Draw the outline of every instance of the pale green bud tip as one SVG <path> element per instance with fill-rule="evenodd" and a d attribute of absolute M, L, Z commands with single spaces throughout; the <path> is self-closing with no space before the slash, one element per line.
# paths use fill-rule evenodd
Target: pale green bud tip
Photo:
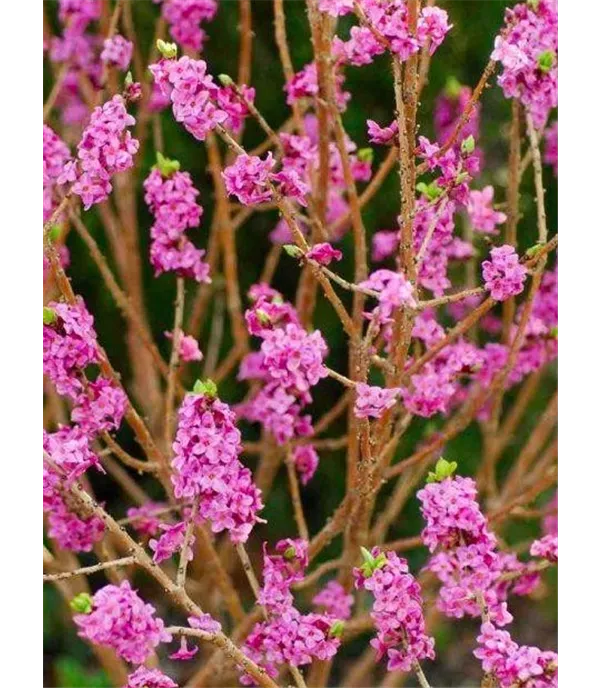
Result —
<path fill-rule="evenodd" d="M 341 637 L 344 631 L 345 625 L 343 621 L 337 620 L 331 625 L 329 632 L 329 637 L 337 637 L 337 638 Z"/>
<path fill-rule="evenodd" d="M 180 169 L 180 165 L 179 161 L 169 159 L 164 156 L 159 152 L 157 152 L 157 162 L 155 166 L 160 172 L 163 177 L 167 178 L 171 176 Z"/>
<path fill-rule="evenodd" d="M 475 141 L 473 136 L 470 135 L 462 141 L 461 146 L 461 152 L 464 154 L 470 154 L 474 151 L 475 147 Z"/>
<path fill-rule="evenodd" d="M 267 325 L 271 323 L 271 320 L 268 314 L 264 311 L 260 309 L 256 309 L 255 312 L 256 316 L 261 324 L 263 325 Z"/>
<path fill-rule="evenodd" d="M 558 327 L 552 327 L 550 331 L 550 336 L 556 339 L 558 339 Z"/>
<path fill-rule="evenodd" d="M 208 379 L 204 381 L 197 380 L 193 388 L 193 392 L 196 394 L 200 394 L 209 397 L 213 398 L 217 396 L 217 386 L 212 380 Z"/>
<path fill-rule="evenodd" d="M 87 593 L 80 593 L 73 598 L 70 602 L 70 607 L 76 612 L 85 614 L 89 614 L 92 610 L 92 597 Z"/>
<path fill-rule="evenodd" d="M 552 68 L 555 62 L 556 54 L 552 51 L 548 50 L 548 51 L 543 52 L 539 55 L 537 60 L 538 64 L 538 68 L 543 72 L 549 72 Z"/>
<path fill-rule="evenodd" d="M 284 552 L 283 555 L 286 560 L 291 560 L 295 559 L 296 555 L 296 550 L 293 546 L 289 546 Z"/>
<path fill-rule="evenodd" d="M 132 72 L 128 71 L 125 77 L 124 82 L 125 86 L 127 87 L 131 86 L 134 82 Z"/>
<path fill-rule="evenodd" d="M 227 74 L 219 74 L 218 77 L 219 80 L 224 87 L 232 86 L 234 82 L 232 78 Z"/>
<path fill-rule="evenodd" d="M 49 231 L 49 238 L 51 242 L 54 242 L 60 237 L 61 233 L 61 229 L 60 225 L 56 224 L 52 225 L 52 226 Z"/>
<path fill-rule="evenodd" d="M 51 325 L 55 323 L 57 319 L 57 314 L 53 309 L 48 307 L 43 307 L 43 325 Z"/>
<path fill-rule="evenodd" d="M 360 548 L 360 549 L 364 562 L 362 566 L 360 567 L 365 577 L 369 577 L 378 569 L 384 566 L 387 562 L 387 560 L 384 553 L 380 553 L 375 558 L 370 551 L 363 547 Z"/>
<path fill-rule="evenodd" d="M 442 457 L 436 462 L 435 471 L 429 473 L 427 477 L 427 483 L 440 482 L 452 476 L 455 472 L 458 466 L 457 462 L 449 462 Z"/>
<path fill-rule="evenodd" d="M 527 0 L 527 5 L 528 5 L 536 12 L 539 6 L 539 0 Z"/>
<path fill-rule="evenodd" d="M 165 59 L 174 59 L 177 55 L 177 47 L 175 43 L 170 43 L 166 42 L 159 38 L 156 43 L 157 48 L 161 54 Z"/>
<path fill-rule="evenodd" d="M 283 247 L 287 254 L 291 256 L 291 257 L 298 258 L 302 256 L 303 254 L 302 250 L 296 246 L 292 244 L 285 244 Z"/>
<path fill-rule="evenodd" d="M 429 184 L 422 182 L 418 183 L 416 189 L 421 193 L 426 196 L 427 199 L 431 201 L 434 200 L 440 196 L 442 192 L 441 188 L 438 186 L 437 181 L 434 181 Z"/>
<path fill-rule="evenodd" d="M 525 256 L 528 258 L 532 258 L 536 256 L 541 249 L 543 245 L 538 243 L 532 246 L 526 251 Z"/>
<path fill-rule="evenodd" d="M 372 162 L 374 153 L 372 148 L 366 147 L 367 148 L 362 148 L 358 150 L 357 156 L 360 161 L 365 162 Z"/>
<path fill-rule="evenodd" d="M 450 76 L 447 80 L 445 87 L 445 93 L 448 97 L 456 99 L 459 95 L 462 87 L 461 83 L 454 76 Z"/>

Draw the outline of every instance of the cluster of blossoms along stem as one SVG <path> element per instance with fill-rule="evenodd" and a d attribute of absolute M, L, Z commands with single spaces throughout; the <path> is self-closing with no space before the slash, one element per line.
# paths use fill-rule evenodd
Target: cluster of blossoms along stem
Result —
<path fill-rule="evenodd" d="M 112 190 L 111 178 L 114 174 L 128 170 L 133 166 L 133 156 L 139 148 L 139 142 L 132 137 L 128 127 L 135 125 L 135 120 L 127 111 L 124 99 L 119 95 L 115 95 L 112 99 L 95 109 L 77 147 L 78 155 L 77 160 L 68 161 L 64 167 L 58 183 L 72 183 L 72 191 L 80 197 L 86 210 L 92 206 L 105 200 Z"/>
<path fill-rule="evenodd" d="M 496 39 L 492 58 L 500 62 L 503 67 L 502 74 L 497 78 L 506 98 L 517 98 L 531 114 L 535 126 L 540 127 L 544 125 L 550 112 L 558 103 L 558 0 L 538 0 L 540 1 L 522 3 L 506 10 L 505 19 L 506 28 Z"/>
<path fill-rule="evenodd" d="M 286 539 L 277 543 L 273 555 L 267 554 L 266 545 L 264 551 L 263 583 L 258 600 L 268 615 L 268 619 L 255 625 L 245 641 L 244 652 L 265 670 L 270 676 L 275 677 L 282 665 L 288 664 L 296 667 L 312 663 L 314 659 L 329 660 L 335 655 L 339 647 L 342 626 L 332 612 L 337 607 L 345 614 L 352 602 L 340 597 L 334 589 L 320 603 L 329 608 L 325 614 L 314 613 L 302 614 L 295 606 L 290 586 L 304 579 L 304 571 L 308 563 L 307 541 Z M 254 681 L 250 676 L 244 675 L 241 680 L 244 685 L 253 685 Z"/>
<path fill-rule="evenodd" d="M 181 360 L 188 362 L 196 361 L 197 362 L 201 362 L 204 357 L 199 347 L 198 341 L 193 336 L 180 333 L 178 350 Z M 165 332 L 165 336 L 169 339 L 173 339 L 173 333 L 169 332 Z"/>
<path fill-rule="evenodd" d="M 280 133 L 283 152 L 281 164 L 280 191 L 292 202 L 302 203 L 302 196 L 296 193 L 299 187 L 304 196 L 308 191 L 315 198 L 322 190 L 320 185 L 322 161 L 319 150 L 318 120 L 314 114 L 307 114 L 303 120 L 304 135 Z M 327 167 L 327 195 L 325 199 L 325 220 L 332 229 L 329 236 L 330 240 L 335 242 L 341 239 L 348 227 L 347 222 L 334 226 L 347 212 L 349 208 L 346 198 L 347 186 L 340 151 L 334 141 L 328 141 L 327 158 L 324 162 Z M 367 182 L 371 177 L 372 150 L 368 149 L 358 149 L 356 144 L 347 136 L 344 145 L 352 178 L 356 182 Z M 273 243 L 284 244 L 292 242 L 292 232 L 285 219 L 281 218 L 270 236 Z M 308 227 L 300 219 L 299 226 L 304 233 L 308 233 Z M 332 254 L 332 259 L 337 261 L 336 254 Z"/>
<path fill-rule="evenodd" d="M 513 246 L 508 245 L 492 248 L 489 259 L 482 263 L 482 271 L 485 287 L 496 301 L 503 301 L 522 292 L 527 274 L 526 268 L 520 264 L 518 256 Z"/>
<path fill-rule="evenodd" d="M 260 519 L 257 514 L 263 507 L 260 490 L 254 484 L 250 470 L 242 465 L 238 458 L 241 453 L 241 435 L 235 424 L 235 415 L 229 406 L 216 398 L 216 390 L 211 382 L 197 385 L 199 392 L 187 393 L 179 409 L 177 434 L 173 444 L 172 481 L 177 499 L 198 500 L 198 515 L 200 519 L 210 521 L 213 532 L 228 531 L 232 541 L 236 543 L 245 542 L 254 526 Z"/>
<path fill-rule="evenodd" d="M 206 252 L 195 247 L 187 236 L 186 231 L 199 225 L 204 210 L 197 202 L 198 190 L 194 187 L 189 173 L 179 171 L 179 164 L 159 155 L 158 163 L 144 182 L 145 200 L 155 219 L 150 231 L 151 237 L 150 260 L 157 276 L 166 272 L 173 272 L 182 277 L 193 279 L 198 282 L 210 282 L 208 265 L 203 259 Z"/>
<path fill-rule="evenodd" d="M 70 151 L 68 147 L 56 133 L 48 126 L 44 124 L 43 127 L 43 221 L 45 222 L 49 220 L 58 203 L 55 196 L 59 178 L 61 174 L 64 165 L 70 157 Z"/>
<path fill-rule="evenodd" d="M 106 585 L 95 593 L 84 613 L 75 615 L 74 620 L 79 629 L 79 635 L 93 643 L 113 648 L 120 657 L 134 664 L 141 664 L 146 661 L 156 647 L 163 642 L 168 642 L 173 638 L 166 632 L 163 620 L 155 616 L 155 608 L 141 599 L 127 580 L 119 585 Z"/>
<path fill-rule="evenodd" d="M 133 50 L 133 43 L 117 33 L 110 38 L 106 39 L 103 44 L 103 49 L 100 58 L 103 63 L 109 66 L 115 67 L 122 71 L 126 71 L 131 61 Z"/>
<path fill-rule="evenodd" d="M 461 85 L 455 78 L 449 78 L 444 89 L 436 99 L 434 114 L 434 128 L 437 141 L 443 145 L 452 137 L 472 97 L 472 88 Z M 480 132 L 481 103 L 477 101 L 469 112 L 467 121 L 462 127 L 459 134 L 453 144 L 454 151 L 459 152 L 462 142 L 471 136 L 477 142 Z M 478 157 L 480 170 L 483 165 L 483 150 L 476 148 L 473 153 Z"/>
<path fill-rule="evenodd" d="M 555 652 L 542 650 L 536 647 L 528 646 L 520 646 L 512 640 L 510 634 L 506 631 L 498 629 L 491 623 L 484 623 L 481 627 L 481 632 L 477 639 L 479 645 L 474 652 L 475 656 L 480 659 L 484 670 L 487 674 L 493 675 L 501 688 L 511 688 L 515 686 L 522 688 L 558 688 L 558 656 Z"/>
<path fill-rule="evenodd" d="M 129 675 L 125 688 L 177 688 L 177 684 L 159 670 L 157 669 L 149 669 L 143 666 L 139 666 L 136 670 Z"/>
<path fill-rule="evenodd" d="M 171 59 L 163 59 L 149 67 L 159 88 L 165 97 L 171 100 L 174 118 L 183 125 L 188 132 L 197 139 L 203 141 L 217 125 L 221 125 L 235 132 L 239 130 L 248 112 L 247 108 L 234 92 L 231 86 L 219 87 L 207 72 L 207 64 L 202 60 L 195 60 L 183 55 L 179 60 Z M 246 101 L 253 102 L 254 96 L 254 89 L 242 86 L 241 90 Z"/>
<path fill-rule="evenodd" d="M 387 667 L 389 671 L 411 671 L 418 662 L 426 658 L 434 659 L 434 639 L 426 634 L 420 585 L 410 573 L 406 560 L 399 557 L 395 552 L 382 553 L 376 547 L 372 552 L 364 551 L 365 562 L 362 567 L 354 569 L 355 583 L 357 589 L 368 589 L 372 594 L 374 599 L 371 614 L 378 634 L 371 642 L 377 653 L 377 658 L 380 659 L 387 654 L 388 660 Z"/>
<path fill-rule="evenodd" d="M 246 311 L 246 321 L 250 333 L 263 339 L 259 352 L 247 355 L 240 369 L 240 379 L 256 379 L 262 381 L 263 385 L 250 400 L 238 408 L 243 417 L 252 422 L 260 422 L 266 430 L 272 434 L 278 444 L 282 445 L 296 437 L 303 437 L 312 435 L 312 423 L 310 415 L 302 415 L 303 408 L 313 400 L 309 390 L 327 375 L 323 360 L 327 352 L 327 346 L 320 332 L 316 330 L 309 334 L 299 323 L 296 311 L 277 291 L 265 285 L 254 285 L 248 293 L 254 305 Z"/>
<path fill-rule="evenodd" d="M 311 444 L 303 444 L 295 446 L 292 450 L 292 459 L 297 470 L 302 484 L 305 485 L 312 479 L 318 467 L 319 461 L 319 457 L 313 445 Z"/>
<path fill-rule="evenodd" d="M 202 51 L 206 37 L 206 33 L 201 27 L 201 22 L 209 22 L 213 20 L 218 8 L 217 0 L 163 0 L 162 15 L 168 24 L 170 33 L 173 39 L 184 48 L 196 51 Z"/>
<path fill-rule="evenodd" d="M 499 233 L 497 226 L 504 223 L 507 217 L 504 213 L 494 210 L 493 206 L 494 190 L 492 186 L 488 185 L 480 191 L 474 190 L 470 191 L 469 200 L 467 206 L 467 212 L 473 229 L 483 234 L 494 235 Z"/>

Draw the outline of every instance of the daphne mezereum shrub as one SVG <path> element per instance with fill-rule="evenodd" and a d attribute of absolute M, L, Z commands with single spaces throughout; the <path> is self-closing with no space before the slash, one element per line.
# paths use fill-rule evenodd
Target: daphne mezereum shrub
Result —
<path fill-rule="evenodd" d="M 44 53 L 49 86 L 44 108 L 43 146 L 44 280 L 43 341 L 45 424 L 43 443 L 44 579 L 50 602 L 73 620 L 62 628 L 61 653 L 89 663 L 102 685 L 153 688 L 180 686 L 323 686 L 478 685 L 514 688 L 558 686 L 555 633 L 543 632 L 540 608 L 555 585 L 557 537 L 555 360 L 557 356 L 557 243 L 544 189 L 557 178 L 557 1 L 531 0 L 509 7 L 485 41 L 487 65 L 473 88 L 459 84 L 439 55 L 479 29 L 476 9 L 463 27 L 448 3 L 420 0 L 228 0 L 63 0 L 46 4 Z M 236 76 L 215 73 L 207 49 L 223 53 L 237 57 Z M 363 118 L 360 102 L 389 101 L 390 121 Z M 271 43 L 284 88 L 260 75 Z M 353 91 L 354 75 L 377 64 L 378 78 Z M 61 685 L 60 662 L 48 667 L 49 685 Z M 396 220 L 375 219 L 384 202 Z M 490 113 L 485 108 L 487 93 L 496 94 Z M 248 245 L 257 261 L 241 258 Z M 485 119 L 495 122 L 488 141 Z"/>

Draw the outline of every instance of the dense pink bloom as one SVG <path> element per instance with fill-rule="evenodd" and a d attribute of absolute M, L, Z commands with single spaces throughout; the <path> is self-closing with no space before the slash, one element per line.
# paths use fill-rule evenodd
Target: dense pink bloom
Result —
<path fill-rule="evenodd" d="M 304 486 L 311 480 L 315 473 L 319 463 L 319 457 L 312 444 L 295 445 L 292 451 L 292 457 L 301 482 Z"/>
<path fill-rule="evenodd" d="M 183 47 L 196 51 L 201 51 L 206 35 L 200 24 L 204 21 L 212 21 L 217 11 L 218 5 L 216 0 L 164 0 L 162 14 L 168 25 L 172 38 Z"/>
<path fill-rule="evenodd" d="M 162 511 L 166 505 L 158 502 L 149 502 L 138 507 L 130 507 L 127 511 L 127 518 L 131 520 L 131 525 L 138 534 L 144 536 L 153 536 L 158 533 L 161 522 L 156 512 Z"/>
<path fill-rule="evenodd" d="M 454 132 L 457 125 L 467 105 L 471 101 L 472 91 L 468 86 L 460 86 L 456 81 L 450 81 L 448 86 L 435 101 L 434 123 L 436 138 L 439 143 L 444 144 Z M 481 103 L 477 102 L 472 108 L 468 121 L 461 129 L 460 133 L 454 145 L 454 149 L 459 149 L 463 140 L 472 135 L 476 140 L 479 136 Z"/>
<path fill-rule="evenodd" d="M 421 505 L 421 511 L 427 524 L 423 532 L 423 542 L 432 552 L 438 547 L 452 548 L 460 544 L 495 544 L 495 536 L 488 531 L 486 519 L 477 501 L 477 491 L 475 482 L 470 478 L 459 476 L 428 484 L 416 493 Z"/>
<path fill-rule="evenodd" d="M 261 160 L 260 157 L 243 154 L 238 156 L 233 164 L 227 167 L 222 173 L 228 194 L 237 196 L 242 204 L 250 205 L 267 202 L 272 199 L 272 191 L 269 185 L 272 178 L 271 173 L 275 163 L 272 153 L 269 152 L 265 160 Z"/>
<path fill-rule="evenodd" d="M 149 542 L 149 547 L 154 552 L 153 559 L 157 564 L 172 557 L 174 553 L 181 550 L 184 542 L 187 525 L 186 520 L 172 525 L 170 524 L 160 524 L 159 529 L 163 531 L 158 540 L 152 538 Z M 196 538 L 192 535 L 189 541 L 187 552 L 187 558 L 189 562 L 193 557 L 193 546 Z"/>
<path fill-rule="evenodd" d="M 118 387 L 111 381 L 103 377 L 99 377 L 95 382 L 89 382 L 86 386 L 85 390 L 80 393 L 77 399 L 71 415 L 72 420 L 80 426 L 86 433 L 93 435 L 103 432 L 118 429 L 127 409 L 128 403 L 127 395 L 122 388 Z"/>
<path fill-rule="evenodd" d="M 494 300 L 503 301 L 522 292 L 527 274 L 526 268 L 520 263 L 518 255 L 513 247 L 509 245 L 504 245 L 492 249 L 490 253 L 491 260 L 487 260 L 482 263 L 482 271 L 485 287 L 490 293 Z"/>
<path fill-rule="evenodd" d="M 558 120 L 551 125 L 551 126 L 546 129 L 544 137 L 545 139 L 544 158 L 544 162 L 553 166 L 555 176 L 558 176 Z"/>
<path fill-rule="evenodd" d="M 339 261 L 342 259 L 342 252 L 334 248 L 328 243 L 319 243 L 312 246 L 310 250 L 306 254 L 306 258 L 313 260 L 322 265 L 326 266 L 330 264 L 332 260 Z"/>
<path fill-rule="evenodd" d="M 157 83 L 165 95 L 169 97 L 172 103 L 174 118 L 179 122 L 197 139 L 203 141 L 206 137 L 217 125 L 225 123 L 229 116 L 225 110 L 219 107 L 215 103 L 218 96 L 219 88 L 214 82 L 212 76 L 208 75 L 206 63 L 202 60 L 195 60 L 183 55 L 179 60 L 162 60 L 149 67 Z"/>
<path fill-rule="evenodd" d="M 57 204 L 55 196 L 55 190 L 64 165 L 71 155 L 68 147 L 50 127 L 45 124 L 43 126 L 43 219 L 46 223 L 50 218 Z"/>
<path fill-rule="evenodd" d="M 423 368 L 422 372 L 412 375 L 410 386 L 401 390 L 404 406 L 409 412 L 422 417 L 429 417 L 437 413 L 446 413 L 449 403 L 457 390 L 452 381 L 447 369 L 437 369 L 431 364 L 426 364 Z"/>
<path fill-rule="evenodd" d="M 241 98 L 231 86 L 220 88 L 217 94 L 216 102 L 221 109 L 227 113 L 227 118 L 223 123 L 225 127 L 235 132 L 239 132 L 245 119 L 250 113 L 245 101 L 249 103 L 254 103 L 255 93 L 255 89 L 242 84 L 238 89 L 242 97 Z"/>
<path fill-rule="evenodd" d="M 368 418 L 366 417 L 380 418 L 386 410 L 391 409 L 396 403 L 400 388 L 383 388 L 362 383 L 356 383 L 356 399 L 354 409 L 354 413 L 357 418 Z"/>
<path fill-rule="evenodd" d="M 395 310 L 401 307 L 415 307 L 414 288 L 402 273 L 384 269 L 373 271 L 368 279 L 361 282 L 359 286 L 378 292 L 379 300 L 378 306 L 367 317 L 373 318 L 378 322 L 384 324 L 392 321 Z"/>
<path fill-rule="evenodd" d="M 554 563 L 558 561 L 558 535 L 547 535 L 542 538 L 533 542 L 530 549 L 531 556 L 533 556 L 542 558 Z"/>
<path fill-rule="evenodd" d="M 125 688 L 178 688 L 176 683 L 158 669 L 149 669 L 143 666 L 141 666 L 128 676 L 128 680 Z"/>
<path fill-rule="evenodd" d="M 351 615 L 351 609 L 354 602 L 354 596 L 349 593 L 347 594 L 344 588 L 339 582 L 332 580 L 327 583 L 312 599 L 312 606 L 323 608 L 324 612 L 332 618 L 343 621 L 349 619 Z"/>
<path fill-rule="evenodd" d="M 92 317 L 87 310 L 82 299 L 78 297 L 77 302 L 72 305 L 64 303 L 50 302 L 47 307 L 53 310 L 56 316 L 55 323 L 43 326 L 43 366 L 44 372 L 54 384 L 59 394 L 75 397 L 84 389 L 79 377 L 88 365 L 99 362 L 100 356 Z"/>
<path fill-rule="evenodd" d="M 521 688 L 557 688 L 558 684 L 558 655 L 551 651 L 543 651 L 536 647 L 526 646 L 520 646 L 512 640 L 509 632 L 499 630 L 490 623 L 484 623 L 481 627 L 481 633 L 477 638 L 479 645 L 474 654 L 482 663 L 482 667 L 485 672 L 495 675 L 501 688 L 510 688 L 517 685 Z"/>
<path fill-rule="evenodd" d="M 504 223 L 506 220 L 506 214 L 493 210 L 493 204 L 494 190 L 492 186 L 486 186 L 483 190 L 479 191 L 474 190 L 470 192 L 467 207 L 467 211 L 472 228 L 484 234 L 498 234 L 497 225 Z"/>
<path fill-rule="evenodd" d="M 133 43 L 125 39 L 122 35 L 117 34 L 104 41 L 104 46 L 100 57 L 103 62 L 111 66 L 116 67 L 122 71 L 127 70 L 133 53 Z"/>
<path fill-rule="evenodd" d="M 57 466 L 66 474 L 66 478 L 70 482 L 79 478 L 92 466 L 104 472 L 98 456 L 91 450 L 89 438 L 83 430 L 77 426 L 63 427 L 52 433 L 43 432 L 43 449 Z"/>
<path fill-rule="evenodd" d="M 399 243 L 398 232 L 394 230 L 382 230 L 375 233 L 372 238 L 372 260 L 375 262 L 380 262 L 393 255 L 397 250 Z"/>
<path fill-rule="evenodd" d="M 209 633 L 217 633 L 221 632 L 221 624 L 217 621 L 208 613 L 204 613 L 193 617 L 188 617 L 188 623 L 190 627 Z"/>
<path fill-rule="evenodd" d="M 302 580 L 305 568 L 308 562 L 306 541 L 285 539 L 276 544 L 276 554 L 271 555 L 267 554 L 266 543 L 263 547 L 263 584 L 257 601 L 264 607 L 268 614 L 282 614 L 293 606 L 293 597 L 291 591 L 291 585 L 295 582 Z"/>
<path fill-rule="evenodd" d="M 299 71 L 294 76 L 284 87 L 287 94 L 287 103 L 290 105 L 302 98 L 310 98 L 315 97 L 318 93 L 318 85 L 316 64 L 312 62 L 306 65 Z M 345 110 L 347 102 L 350 98 L 350 94 L 343 90 L 344 78 L 343 74 L 337 69 L 334 75 L 335 96 L 336 104 L 341 111 Z"/>
<path fill-rule="evenodd" d="M 79 30 L 83 30 L 89 23 L 99 18 L 101 13 L 101 0 L 59 0 L 59 18 L 63 24 L 67 24 L 76 25 Z"/>
<path fill-rule="evenodd" d="M 370 643 L 376 649 L 378 660 L 387 653 L 388 659 L 387 667 L 389 671 L 411 671 L 413 664 L 426 658 L 434 659 L 434 639 L 426 635 L 420 585 L 410 573 L 406 561 L 393 552 L 386 552 L 384 564 L 367 576 L 361 569 L 354 569 L 356 587 L 368 589 L 373 595 L 374 601 L 371 613 L 378 635 Z M 374 550 L 373 555 L 379 555 L 378 551 Z"/>
<path fill-rule="evenodd" d="M 60 548 L 76 552 L 88 552 L 92 550 L 95 544 L 104 537 L 105 526 L 103 520 L 93 515 L 80 515 L 70 510 L 66 503 L 59 496 L 55 501 L 48 515 L 48 535 L 55 540 Z"/>
<path fill-rule="evenodd" d="M 429 54 L 432 55 L 442 43 L 447 33 L 453 27 L 448 22 L 448 15 L 446 11 L 438 7 L 427 6 L 422 8 L 421 13 L 418 19 L 416 38 L 423 47 L 429 40 Z"/>
<path fill-rule="evenodd" d="M 354 6 L 354 0 L 318 0 L 318 7 L 321 12 L 327 13 L 334 17 L 346 15 L 347 14 L 353 12 Z"/>
<path fill-rule="evenodd" d="M 209 266 L 203 259 L 205 251 L 195 247 L 184 232 L 197 226 L 203 214 L 203 208 L 197 203 L 198 191 L 194 186 L 189 173 L 177 171 L 164 177 L 159 168 L 154 168 L 144 182 L 145 200 L 155 217 L 155 221 L 151 229 L 151 239 L 150 257 L 157 276 L 165 272 L 172 271 L 181 276 L 190 278 L 200 282 L 209 282 Z"/>
<path fill-rule="evenodd" d="M 127 128 L 135 124 L 135 119 L 128 114 L 122 96 L 117 95 L 100 107 L 96 107 L 93 111 L 88 125 L 84 131 L 78 147 L 78 161 L 65 164 L 59 183 L 73 182 L 72 191 L 81 197 L 86 210 L 95 204 L 104 201 L 112 190 L 111 178 L 114 174 L 128 170 L 133 166 L 133 156 L 139 148 L 139 142 L 131 136 Z"/>
<path fill-rule="evenodd" d="M 235 415 L 228 405 L 207 395 L 190 393 L 186 395 L 179 411 L 178 429 L 173 446 L 174 453 L 172 481 L 177 499 L 199 498 L 199 517 L 211 521 L 213 533 L 227 529 L 233 542 L 245 542 L 256 522 L 260 520 L 257 515 L 263 506 L 260 492 L 253 483 L 250 471 L 241 464 L 238 458 L 241 452 L 241 436 L 235 425 Z"/>
<path fill-rule="evenodd" d="M 505 15 L 506 27 L 502 34 L 496 37 L 495 48 L 491 57 L 502 64 L 503 70 L 498 79 L 506 98 L 518 98 L 531 114 L 536 127 L 542 127 L 549 113 L 558 104 L 558 13 L 557 0 L 540 0 L 535 3 L 522 3 L 506 10 Z"/>
<path fill-rule="evenodd" d="M 335 57 L 339 59 L 341 63 L 346 63 L 355 66 L 360 66 L 372 63 L 375 57 L 385 52 L 385 48 L 369 28 L 361 26 L 353 26 L 350 30 L 350 38 L 347 42 L 341 41 L 336 35 L 332 45 L 332 51 Z"/>
<path fill-rule="evenodd" d="M 91 613 L 75 615 L 74 620 L 79 628 L 79 635 L 93 643 L 110 647 L 122 658 L 134 664 L 142 664 L 151 654 L 154 648 L 162 642 L 169 642 L 172 636 L 166 632 L 163 621 L 155 616 L 155 609 L 152 605 L 144 603 L 127 580 L 119 586 L 107 585 L 97 591 L 93 597 L 93 605 Z"/>

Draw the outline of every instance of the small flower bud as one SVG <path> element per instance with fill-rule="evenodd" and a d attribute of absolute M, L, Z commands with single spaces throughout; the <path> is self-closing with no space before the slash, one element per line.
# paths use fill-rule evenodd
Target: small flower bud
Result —
<path fill-rule="evenodd" d="M 263 310 L 259 309 L 255 309 L 255 314 L 259 321 L 261 325 L 266 325 L 264 326 L 271 324 L 271 319 L 267 313 Z"/>
<path fill-rule="evenodd" d="M 366 162 L 370 163 L 373 161 L 373 157 L 374 153 L 372 148 L 368 147 L 358 149 L 357 155 L 358 159 L 362 162 Z"/>
<path fill-rule="evenodd" d="M 219 74 L 218 77 L 219 80 L 224 87 L 228 87 L 233 85 L 234 81 L 233 80 L 229 75 L 225 74 Z"/>
<path fill-rule="evenodd" d="M 48 236 L 51 242 L 55 242 L 60 236 L 61 234 L 61 229 L 60 225 L 56 224 L 55 224 L 50 228 Z"/>
<path fill-rule="evenodd" d="M 70 607 L 76 612 L 80 613 L 87 614 L 91 613 L 92 609 L 92 598 L 89 594 L 84 592 L 77 595 L 70 601 Z"/>
<path fill-rule="evenodd" d="M 176 160 L 172 160 L 167 158 L 157 151 L 157 162 L 155 168 L 159 170 L 161 174 L 164 178 L 168 178 L 180 169 L 180 163 Z"/>
<path fill-rule="evenodd" d="M 529 248 L 525 253 L 526 258 L 532 258 L 536 256 L 539 252 L 543 245 L 539 243 L 537 243 Z"/>
<path fill-rule="evenodd" d="M 342 636 L 345 627 L 345 623 L 340 620 L 336 620 L 332 625 L 329 630 L 329 636 L 338 638 Z"/>
<path fill-rule="evenodd" d="M 285 559 L 290 561 L 296 558 L 296 549 L 292 546 L 290 545 L 283 553 L 283 555 Z"/>
<path fill-rule="evenodd" d="M 539 55 L 537 59 L 538 67 L 541 71 L 545 73 L 549 72 L 552 68 L 555 62 L 556 54 L 552 51 L 548 50 L 543 52 Z"/>
<path fill-rule="evenodd" d="M 458 465 L 457 462 L 449 462 L 442 457 L 436 463 L 435 472 L 429 472 L 426 481 L 427 483 L 440 482 L 452 476 L 456 470 Z"/>
<path fill-rule="evenodd" d="M 446 96 L 452 99 L 456 99 L 459 97 L 460 91 L 462 87 L 459 81 L 453 76 L 451 76 L 446 80 L 445 91 Z"/>
<path fill-rule="evenodd" d="M 161 54 L 165 59 L 173 59 L 177 57 L 177 47 L 175 43 L 170 43 L 166 42 L 159 38 L 156 43 L 157 48 Z"/>
<path fill-rule="evenodd" d="M 461 146 L 461 153 L 467 155 L 473 153 L 475 146 L 474 136 L 470 135 L 462 141 Z"/>
<path fill-rule="evenodd" d="M 57 314 L 53 309 L 48 307 L 43 307 L 43 325 L 50 325 L 54 324 L 57 320 Z"/>
<path fill-rule="evenodd" d="M 422 182 L 418 183 L 416 187 L 419 192 L 426 196 L 426 197 L 430 202 L 438 198 L 442 194 L 442 189 L 438 186 L 437 181 L 434 181 L 429 184 Z"/>
<path fill-rule="evenodd" d="M 303 254 L 302 250 L 296 246 L 292 244 L 284 244 L 283 247 L 287 254 L 295 258 L 300 258 Z"/>
<path fill-rule="evenodd" d="M 214 398 L 218 395 L 217 386 L 211 379 L 208 379 L 204 381 L 197 380 L 193 388 L 193 392 L 196 394 L 201 394 L 207 397 Z"/>

